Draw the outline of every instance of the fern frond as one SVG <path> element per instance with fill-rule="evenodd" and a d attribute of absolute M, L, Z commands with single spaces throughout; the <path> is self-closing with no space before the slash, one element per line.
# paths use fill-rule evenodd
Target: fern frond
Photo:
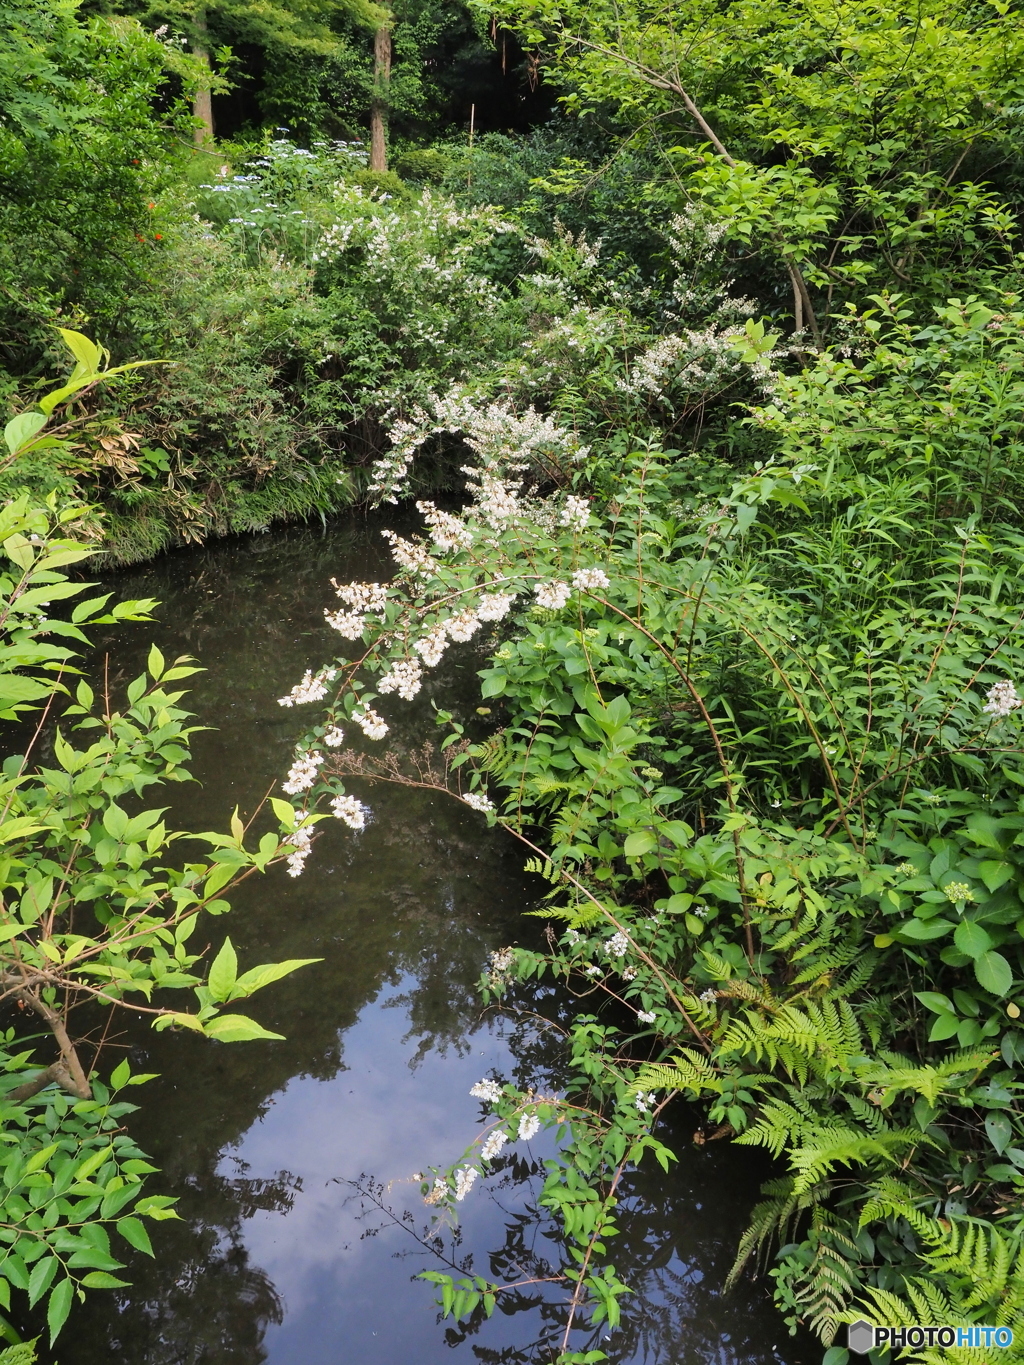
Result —
<path fill-rule="evenodd" d="M 706 1057 L 692 1049 L 683 1047 L 669 1065 L 653 1063 L 642 1066 L 631 1089 L 639 1091 L 664 1089 L 671 1091 L 687 1090 L 698 1097 L 705 1092 L 721 1093 L 722 1087 L 721 1079 Z"/>

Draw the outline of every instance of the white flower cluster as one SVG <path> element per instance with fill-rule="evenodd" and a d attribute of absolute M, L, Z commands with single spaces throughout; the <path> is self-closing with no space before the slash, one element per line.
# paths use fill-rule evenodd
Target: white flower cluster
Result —
<path fill-rule="evenodd" d="M 488 1103 L 497 1103 L 502 1097 L 502 1088 L 494 1079 L 484 1078 L 471 1087 L 469 1093 L 472 1097 L 480 1099 Z"/>
<path fill-rule="evenodd" d="M 539 606 L 552 610 L 561 610 L 569 600 L 571 593 L 570 586 L 563 581 L 555 579 L 550 581 L 538 583 L 533 589 Z"/>
<path fill-rule="evenodd" d="M 610 585 L 610 580 L 607 574 L 600 568 L 592 567 L 576 571 L 572 577 L 572 587 L 579 591 L 593 591 L 607 589 Z"/>
<path fill-rule="evenodd" d="M 375 582 L 371 583 L 353 582 L 340 585 L 332 579 L 338 597 L 346 603 L 349 611 L 324 612 L 327 623 L 345 638 L 352 640 L 358 639 L 363 632 L 366 613 L 383 613 L 387 599 L 387 588 Z"/>
<path fill-rule="evenodd" d="M 287 696 L 278 699 L 278 704 L 287 707 L 322 700 L 327 694 L 327 683 L 336 676 L 336 669 L 327 669 L 314 675 L 310 670 L 306 671 L 301 682 L 295 686 Z"/>
<path fill-rule="evenodd" d="M 461 643 L 468 642 L 480 628 L 482 623 L 479 617 L 473 610 L 466 608 L 448 618 L 444 623 L 446 633 L 452 641 Z"/>
<path fill-rule="evenodd" d="M 327 624 L 337 631 L 345 638 L 351 640 L 356 640 L 362 635 L 365 623 L 363 615 L 339 610 L 335 612 L 325 609 L 324 616 Z"/>
<path fill-rule="evenodd" d="M 656 1092 L 641 1092 L 637 1094 L 635 1102 L 637 1110 L 641 1114 L 648 1114 L 656 1101 Z"/>
<path fill-rule="evenodd" d="M 405 539 L 390 530 L 383 530 L 382 535 L 389 543 L 393 559 L 400 567 L 425 577 L 433 577 L 438 571 L 438 563 L 422 545 Z"/>
<path fill-rule="evenodd" d="M 424 517 L 430 530 L 430 536 L 436 546 L 443 551 L 451 551 L 467 548 L 473 543 L 473 534 L 460 518 L 437 508 L 432 502 L 418 501 L 416 505 L 417 509 Z"/>
<path fill-rule="evenodd" d="M 456 1178 L 455 1199 L 460 1202 L 464 1200 L 471 1190 L 479 1174 L 477 1169 L 472 1166 L 467 1166 L 458 1169 L 455 1174 Z"/>
<path fill-rule="evenodd" d="M 287 866 L 288 876 L 297 877 L 302 873 L 311 850 L 312 832 L 312 827 L 303 827 L 292 830 L 284 842 L 292 847 L 293 851 L 287 859 Z M 307 818 L 307 812 L 303 811 L 296 814 L 297 824 Z"/>
<path fill-rule="evenodd" d="M 467 792 L 462 797 L 462 801 L 476 811 L 486 814 L 494 813 L 495 808 L 494 803 L 486 795 L 476 792 Z"/>
<path fill-rule="evenodd" d="M 711 1003 L 717 1000 L 717 991 L 713 988 L 709 988 L 700 994 L 699 999 L 702 1003 Z"/>
<path fill-rule="evenodd" d="M 1022 705 L 1022 701 L 1017 692 L 1015 685 L 1009 681 L 1002 681 L 994 684 L 987 694 L 987 701 L 982 710 L 997 719 L 1003 718 Z"/>
<path fill-rule="evenodd" d="M 434 625 L 426 634 L 413 644 L 413 648 L 422 658 L 427 667 L 435 667 L 441 660 L 448 644 L 446 623 L 442 621 Z"/>
<path fill-rule="evenodd" d="M 388 732 L 389 727 L 382 717 L 369 707 L 365 707 L 361 712 L 353 714 L 352 719 L 363 731 L 367 738 L 374 741 L 382 739 Z"/>
<path fill-rule="evenodd" d="M 377 687 L 380 693 L 397 692 L 402 699 L 411 701 L 421 689 L 423 670 L 419 662 L 415 660 L 396 661 L 389 670 L 378 680 Z"/>
<path fill-rule="evenodd" d="M 639 1010 L 641 1011 L 637 1011 L 637 1018 L 639 1022 L 647 1024 L 654 1023 L 656 1019 L 656 1014 L 651 1011 Z"/>
<path fill-rule="evenodd" d="M 480 621 L 485 622 L 499 621 L 506 617 L 515 601 L 515 593 L 506 594 L 489 594 L 482 597 L 476 609 L 476 614 Z"/>
<path fill-rule="evenodd" d="M 491 1161 L 499 1154 L 508 1141 L 508 1134 L 502 1129 L 498 1128 L 492 1132 L 482 1145 L 480 1155 L 481 1159 L 485 1161 Z"/>
<path fill-rule="evenodd" d="M 323 737 L 323 741 L 326 746 L 333 748 L 340 747 L 343 742 L 344 737 L 344 733 L 338 726 L 332 725 L 326 731 Z"/>
<path fill-rule="evenodd" d="M 620 930 L 610 937 L 605 944 L 605 950 L 609 956 L 622 957 L 626 954 L 629 948 L 629 940 L 626 934 Z"/>
<path fill-rule="evenodd" d="M 283 785 L 283 790 L 290 795 L 296 795 L 310 789 L 317 779 L 319 767 L 324 763 L 324 756 L 316 751 L 310 751 L 304 754 L 298 755 L 289 771 L 287 779 Z"/>
<path fill-rule="evenodd" d="M 352 829 L 360 833 L 365 827 L 369 808 L 350 795 L 338 795 L 331 802 L 331 808 L 335 817 L 341 820 Z"/>
<path fill-rule="evenodd" d="M 587 527 L 590 517 L 589 501 L 585 498 L 569 494 L 559 519 L 561 525 L 569 528 L 576 532 L 581 532 Z"/>
<path fill-rule="evenodd" d="M 638 975 L 638 969 L 632 966 L 623 968 L 620 973 L 621 976 L 624 981 L 629 982 L 635 980 Z"/>
<path fill-rule="evenodd" d="M 519 1141 L 528 1141 L 532 1139 L 540 1129 L 540 1119 L 534 1114 L 523 1114 L 520 1119 L 518 1134 Z"/>

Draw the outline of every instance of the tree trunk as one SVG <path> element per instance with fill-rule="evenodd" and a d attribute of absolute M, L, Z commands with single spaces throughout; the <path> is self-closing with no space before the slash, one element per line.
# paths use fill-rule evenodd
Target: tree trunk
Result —
<path fill-rule="evenodd" d="M 212 94 L 210 88 L 196 90 L 193 102 L 194 117 L 201 121 L 202 126 L 196 127 L 194 135 L 196 144 L 201 146 L 207 142 L 212 142 L 214 137 L 214 126 L 212 108 Z M 192 53 L 205 67 L 210 68 L 210 59 L 206 36 L 207 32 L 206 10 L 200 6 L 196 11 L 195 20 L 196 35 L 192 44 Z"/>
<path fill-rule="evenodd" d="M 390 28 L 382 26 L 375 31 L 374 50 L 373 95 L 371 107 L 370 150 L 369 169 L 376 171 L 387 171 L 387 131 L 388 87 L 390 75 L 392 48 Z"/>

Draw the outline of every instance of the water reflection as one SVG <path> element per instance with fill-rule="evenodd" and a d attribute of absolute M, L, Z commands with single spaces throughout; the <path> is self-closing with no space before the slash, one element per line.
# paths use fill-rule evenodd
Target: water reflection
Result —
<path fill-rule="evenodd" d="M 504 1296 L 494 1317 L 460 1327 L 438 1321 L 431 1288 L 413 1277 L 446 1261 L 498 1279 L 545 1279 L 560 1263 L 555 1227 L 536 1206 L 544 1144 L 513 1148 L 498 1175 L 473 1191 L 459 1229 L 430 1229 L 412 1175 L 431 1162 L 448 1163 L 473 1136 L 479 1112 L 468 1088 L 489 1070 L 526 1082 L 558 1081 L 558 1033 L 542 1022 L 566 1017 L 571 1003 L 542 988 L 521 999 L 521 1019 L 482 1013 L 473 985 L 489 950 L 537 932 L 519 913 L 533 896 L 518 850 L 473 814 L 423 793 L 377 786 L 365 794 L 375 818 L 359 837 L 329 821 L 302 878 L 291 881 L 281 870 L 244 886 L 228 925 L 243 964 L 286 957 L 325 958 L 253 1000 L 252 1013 L 286 1041 L 227 1046 L 140 1031 L 128 1037 L 136 1067 L 159 1072 L 132 1127 L 162 1169 L 152 1188 L 180 1195 L 182 1221 L 155 1228 L 160 1260 L 133 1259 L 130 1292 L 92 1296 L 60 1348 L 63 1365 L 115 1360 L 132 1365 L 433 1365 L 442 1361 L 537 1365 L 551 1360 L 567 1297 L 560 1285 L 538 1285 Z M 275 701 L 337 641 L 321 619 L 330 577 L 386 576 L 379 540 L 354 519 L 322 535 L 305 528 L 166 557 L 149 570 L 121 575 L 118 592 L 162 599 L 161 624 L 118 637 L 110 671 L 120 681 L 134 676 L 154 635 L 166 654 L 194 653 L 208 670 L 196 682 L 192 704 L 216 730 L 197 736 L 195 770 L 204 785 L 171 793 L 178 818 L 198 828 L 224 827 L 234 805 L 250 812 L 282 773 L 303 719 Z M 614 1363 L 759 1365 L 799 1359 L 759 1286 L 719 1296 L 735 1242 L 763 1172 L 738 1150 L 691 1149 L 682 1117 L 680 1168 L 666 1179 L 657 1168 L 628 1178 L 615 1260 L 634 1290 L 621 1330 L 574 1333 L 574 1349 L 600 1346 Z M 429 693 L 412 707 L 392 706 L 397 741 L 417 745 L 429 726 Z M 479 662 L 468 650 L 434 686 L 446 706 L 469 683 Z"/>

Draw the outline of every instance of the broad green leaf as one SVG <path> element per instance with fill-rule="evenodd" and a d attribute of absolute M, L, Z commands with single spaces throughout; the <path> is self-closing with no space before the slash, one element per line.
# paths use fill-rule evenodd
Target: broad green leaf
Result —
<path fill-rule="evenodd" d="M 954 941 L 958 949 L 972 959 L 977 959 L 993 948 L 993 941 L 990 935 L 980 924 L 972 920 L 965 920 L 958 925 L 954 933 Z"/>
<path fill-rule="evenodd" d="M 53 1344 L 67 1319 L 71 1306 L 73 1291 L 73 1282 L 69 1279 L 63 1279 L 53 1290 L 50 1295 L 47 1306 L 47 1320 L 50 1337 L 50 1344 Z"/>
<path fill-rule="evenodd" d="M 915 997 L 931 1011 L 936 1012 L 953 1012 L 953 1006 L 948 997 L 941 993 L 928 991 L 915 992 Z"/>
<path fill-rule="evenodd" d="M 264 964 L 250 969 L 237 979 L 230 998 L 235 999 L 250 996 L 257 991 L 306 965 L 311 965 L 324 959 L 292 959 L 273 964 Z"/>
<path fill-rule="evenodd" d="M 112 1089 L 117 1090 L 128 1084 L 131 1074 L 130 1065 L 126 1057 L 117 1066 L 110 1075 L 110 1084 Z"/>
<path fill-rule="evenodd" d="M 129 1216 L 118 1220 L 116 1226 L 119 1233 L 135 1248 L 151 1256 L 154 1255 L 149 1235 L 143 1223 L 136 1217 Z"/>
<path fill-rule="evenodd" d="M 260 1039 L 282 1040 L 283 1035 L 268 1031 L 246 1015 L 228 1014 L 219 1016 L 205 1024 L 205 1031 L 207 1035 L 224 1042 L 246 1041 Z"/>
<path fill-rule="evenodd" d="M 210 968 L 207 984 L 212 1000 L 222 1002 L 229 1000 L 237 978 L 237 956 L 229 937 L 227 937 Z"/>
<path fill-rule="evenodd" d="M 624 849 L 625 856 L 629 858 L 639 857 L 657 848 L 658 842 L 656 835 L 650 831 L 643 830 L 630 833 L 625 840 Z"/>
<path fill-rule="evenodd" d="M 1013 1134 L 1012 1124 L 1006 1113 L 1001 1111 L 991 1111 L 985 1119 L 985 1128 L 993 1147 L 998 1154 L 1002 1155 L 1009 1144 Z"/>
<path fill-rule="evenodd" d="M 34 1306 L 50 1287 L 60 1263 L 57 1256 L 42 1256 L 32 1268 L 29 1279 L 29 1306 Z"/>
<path fill-rule="evenodd" d="M 9 452 L 13 456 L 45 426 L 47 419 L 46 413 L 38 412 L 26 412 L 20 414 L 7 423 L 4 433 L 4 438 Z"/>
<path fill-rule="evenodd" d="M 976 959 L 973 964 L 976 977 L 980 985 L 986 990 L 997 996 L 1004 996 L 1009 990 L 1013 981 L 1013 974 L 1009 964 L 1003 955 L 995 951 L 989 951 Z"/>
<path fill-rule="evenodd" d="M 86 1288 L 105 1288 L 110 1289 L 124 1287 L 128 1287 L 128 1282 L 118 1278 L 104 1271 L 96 1270 L 86 1275 L 82 1281 L 82 1285 Z"/>

